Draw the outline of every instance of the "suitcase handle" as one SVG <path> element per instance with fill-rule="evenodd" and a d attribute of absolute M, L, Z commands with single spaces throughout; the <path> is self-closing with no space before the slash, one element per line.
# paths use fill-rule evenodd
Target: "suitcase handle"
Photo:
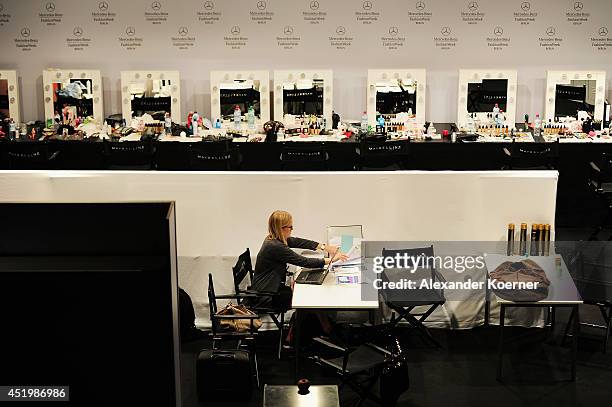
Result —
<path fill-rule="evenodd" d="M 227 360 L 234 359 L 235 355 L 232 353 L 215 353 L 211 355 L 211 359 L 223 359 Z"/>

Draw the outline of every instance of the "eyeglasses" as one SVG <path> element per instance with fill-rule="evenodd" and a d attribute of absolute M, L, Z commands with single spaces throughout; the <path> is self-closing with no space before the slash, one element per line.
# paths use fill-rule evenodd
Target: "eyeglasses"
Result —
<path fill-rule="evenodd" d="M 281 228 L 285 229 L 283 228 L 290 228 L 288 229 L 293 230 L 293 226 L 285 226 Z"/>

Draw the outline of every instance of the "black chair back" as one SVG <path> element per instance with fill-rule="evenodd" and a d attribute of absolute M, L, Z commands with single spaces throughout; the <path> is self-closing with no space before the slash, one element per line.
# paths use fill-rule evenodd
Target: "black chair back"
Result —
<path fill-rule="evenodd" d="M 250 254 L 250 250 L 247 248 L 245 252 L 240 255 L 234 267 L 232 268 L 235 293 L 239 293 L 242 291 L 240 286 L 245 279 L 248 274 L 251 284 L 252 282 L 253 272 Z"/>
<path fill-rule="evenodd" d="M 218 324 L 218 319 L 214 317 L 218 311 L 216 302 L 216 298 L 215 294 L 214 285 L 212 274 L 209 273 L 208 290 L 209 310 L 210 314 L 210 318 L 212 325 L 212 330 L 213 336 L 220 330 Z"/>
<path fill-rule="evenodd" d="M 280 158 L 282 170 L 295 171 L 323 171 L 328 169 L 328 163 L 329 157 L 324 143 L 306 142 L 287 142 L 283 144 Z"/>
<path fill-rule="evenodd" d="M 409 153 L 409 140 L 387 141 L 364 140 L 359 143 L 358 155 L 359 154 L 360 169 L 366 170 L 371 169 L 382 169 L 397 170 L 406 169 L 405 161 L 407 160 Z"/>
<path fill-rule="evenodd" d="M 153 159 L 155 151 L 154 143 L 148 142 L 128 141 L 130 142 L 105 142 L 104 149 L 107 162 L 106 169 L 115 170 L 150 170 L 154 168 Z"/>
<path fill-rule="evenodd" d="M 54 169 L 54 165 L 53 161 L 59 153 L 59 151 L 49 152 L 49 143 L 45 142 L 10 142 L 5 145 L 4 161 L 7 168 L 12 170 L 43 169 Z"/>
<path fill-rule="evenodd" d="M 607 153 L 603 152 L 597 159 L 590 163 L 591 168 L 590 169 L 588 183 L 599 193 L 604 183 L 605 184 L 609 184 L 612 183 L 612 153 Z"/>
<path fill-rule="evenodd" d="M 381 277 L 384 282 L 398 282 L 405 278 L 414 279 L 419 284 L 422 279 L 431 279 L 433 282 L 439 280 L 434 263 L 426 259 L 434 256 L 433 245 L 426 247 L 403 249 L 389 249 L 383 248 L 382 253 L 382 257 L 396 257 L 398 254 L 402 259 L 405 256 L 409 258 L 417 258 L 414 260 L 423 266 L 416 271 L 404 269 L 387 269 L 382 273 Z M 404 306 L 420 304 L 428 304 L 439 299 L 440 290 L 433 290 L 420 289 L 411 291 L 397 290 L 378 290 L 382 298 L 386 303 L 392 303 Z M 407 291 L 411 294 L 409 296 L 405 295 Z M 422 262 L 419 258 L 423 258 Z M 429 272 L 427 275 L 423 274 Z"/>
<path fill-rule="evenodd" d="M 558 165 L 559 149 L 559 142 L 549 143 L 525 143 L 516 141 L 511 144 L 509 163 L 509 169 L 547 169 L 552 170 L 557 169 Z"/>
<path fill-rule="evenodd" d="M 232 155 L 231 148 L 231 140 L 224 140 L 220 141 L 205 141 L 198 143 L 191 143 L 189 146 L 189 168 L 192 170 L 208 170 L 213 171 L 217 170 L 221 171 L 226 170 L 231 170 Z"/>

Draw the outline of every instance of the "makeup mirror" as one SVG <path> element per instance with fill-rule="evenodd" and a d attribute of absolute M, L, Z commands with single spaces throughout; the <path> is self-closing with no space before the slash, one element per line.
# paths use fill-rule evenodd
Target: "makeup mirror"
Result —
<path fill-rule="evenodd" d="M 269 85 L 269 71 L 211 71 L 211 114 L 213 122 L 218 118 L 222 119 L 233 119 L 235 106 L 239 106 L 241 111 L 242 116 L 245 116 L 250 106 L 253 106 L 256 119 L 260 120 L 264 123 L 270 120 Z"/>
<path fill-rule="evenodd" d="M 398 69 L 392 70 L 368 70 L 367 105 L 367 112 L 369 125 L 374 126 L 380 114 L 387 120 L 400 113 L 408 113 L 410 110 L 416 118 L 417 124 L 421 126 L 425 124 L 426 89 L 426 69 Z"/>
<path fill-rule="evenodd" d="M 0 122 L 6 118 L 12 118 L 15 123 L 19 123 L 20 121 L 19 97 L 17 73 L 15 70 L 0 70 Z"/>
<path fill-rule="evenodd" d="M 104 121 L 101 74 L 99 70 L 59 69 L 48 69 L 43 72 L 43 79 L 45 114 L 46 121 L 50 119 L 72 126 L 76 126 L 87 119 L 100 123 Z"/>
<path fill-rule="evenodd" d="M 494 112 L 496 103 L 505 118 L 504 124 L 512 128 L 516 122 L 517 70 L 459 70 L 459 77 L 458 103 L 457 124 L 461 127 L 466 126 L 468 116 L 474 116 L 475 120 L 485 121 L 488 115 Z"/>
<path fill-rule="evenodd" d="M 333 87 L 333 71 L 329 70 L 313 71 L 315 70 L 308 70 L 304 71 L 274 71 L 275 120 L 284 122 L 285 115 L 292 115 L 297 117 L 315 115 L 316 117 L 325 118 L 326 128 L 330 129 L 332 125 Z"/>
<path fill-rule="evenodd" d="M 603 120 L 604 113 L 605 89 L 605 84 L 606 74 L 602 71 L 547 71 L 546 107 L 545 120 L 550 121 L 567 116 L 577 118 L 578 116 L 577 111 L 586 111 L 593 120 Z"/>
<path fill-rule="evenodd" d="M 129 123 L 131 119 L 143 116 L 145 113 L 150 115 L 157 120 L 163 121 L 166 113 L 169 113 L 174 123 L 181 123 L 180 94 L 180 75 L 178 71 L 121 71 L 122 112 L 123 118 Z"/>

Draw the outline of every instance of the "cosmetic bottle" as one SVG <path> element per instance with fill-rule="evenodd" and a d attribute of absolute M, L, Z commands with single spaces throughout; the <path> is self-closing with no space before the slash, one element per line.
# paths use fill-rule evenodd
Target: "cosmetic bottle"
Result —
<path fill-rule="evenodd" d="M 254 130 L 255 128 L 255 113 L 253 105 L 249 106 L 247 113 L 247 121 L 249 130 Z"/>
<path fill-rule="evenodd" d="M 165 127 L 165 134 L 167 135 L 171 135 L 172 133 L 172 121 L 169 113 L 166 113 L 165 115 L 165 119 L 164 123 Z"/>
<path fill-rule="evenodd" d="M 17 130 L 16 124 L 12 118 L 10 119 L 9 128 L 9 139 L 11 140 L 15 140 L 17 137 Z"/>
<path fill-rule="evenodd" d="M 521 223 L 520 235 L 519 248 L 519 256 L 523 256 L 527 255 L 527 224 L 525 223 Z"/>
<path fill-rule="evenodd" d="M 433 138 L 436 136 L 437 132 L 437 131 L 433 123 L 433 121 L 428 128 L 427 132 L 427 136 L 431 138 Z"/>
<path fill-rule="evenodd" d="M 199 135 L 199 114 L 195 110 L 193 114 L 192 117 L 192 134 L 195 138 L 196 137 Z"/>
<path fill-rule="evenodd" d="M 538 229 L 539 224 L 532 224 L 531 230 L 530 249 L 530 255 L 533 256 L 538 254 L 538 244 L 539 240 Z"/>
<path fill-rule="evenodd" d="M 368 119 L 367 112 L 364 111 L 361 118 L 360 131 L 362 134 L 366 134 L 368 129 Z"/>
<path fill-rule="evenodd" d="M 385 133 L 385 120 L 383 116 L 381 115 L 380 115 L 377 120 L 377 132 L 380 133 Z"/>
<path fill-rule="evenodd" d="M 543 239 L 544 239 L 543 255 L 545 256 L 549 256 L 550 252 L 550 224 L 545 224 L 544 227 Z"/>
<path fill-rule="evenodd" d="M 514 248 L 515 230 L 515 226 L 512 222 L 508 225 L 507 234 L 507 255 L 510 256 L 514 254 Z"/>
<path fill-rule="evenodd" d="M 493 119 L 496 124 L 500 124 L 499 121 L 500 113 L 500 109 L 498 104 L 496 103 L 494 106 L 492 115 L 493 117 Z"/>
<path fill-rule="evenodd" d="M 233 112 L 234 120 L 234 127 L 237 131 L 241 129 L 241 122 L 242 118 L 241 111 L 240 107 L 237 104 L 234 109 L 234 114 Z"/>
<path fill-rule="evenodd" d="M 536 116 L 534 122 L 534 128 L 533 132 L 534 136 L 539 136 L 541 133 L 542 122 L 539 114 L 536 114 Z"/>

